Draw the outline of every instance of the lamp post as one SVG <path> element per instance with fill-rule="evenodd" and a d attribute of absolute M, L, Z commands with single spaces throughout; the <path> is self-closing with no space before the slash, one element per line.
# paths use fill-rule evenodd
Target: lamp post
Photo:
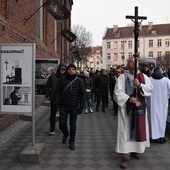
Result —
<path fill-rule="evenodd" d="M 126 40 L 123 40 L 122 43 L 122 59 L 123 63 L 122 63 L 124 66 L 125 54 L 124 53 Z"/>

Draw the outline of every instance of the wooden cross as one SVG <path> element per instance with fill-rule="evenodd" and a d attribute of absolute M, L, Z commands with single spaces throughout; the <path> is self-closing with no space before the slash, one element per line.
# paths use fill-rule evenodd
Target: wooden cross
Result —
<path fill-rule="evenodd" d="M 137 57 L 139 56 L 138 49 L 138 44 L 139 28 L 139 24 L 143 21 L 141 20 L 147 19 L 147 17 L 142 16 L 138 16 L 138 7 L 135 7 L 135 16 L 126 16 L 126 19 L 130 19 L 135 23 L 134 30 L 135 40 L 134 38 L 135 42 L 134 54 L 135 60 L 135 65 L 134 74 L 134 78 L 137 78 Z M 132 127 L 131 138 L 134 139 L 135 134 L 134 130 L 135 132 L 135 123 L 136 125 L 135 116 L 136 112 L 135 114 L 136 107 L 137 106 L 133 105 L 132 114 Z M 133 96 L 136 97 L 137 97 L 137 89 L 138 88 L 134 87 Z M 139 22 L 138 23 L 139 18 L 141 21 Z"/>
<path fill-rule="evenodd" d="M 4 63 L 6 64 L 6 71 L 7 69 L 7 65 L 10 63 L 6 60 Z"/>
<path fill-rule="evenodd" d="M 147 19 L 147 17 L 142 16 L 138 16 L 138 7 L 135 7 L 135 16 L 126 16 L 126 19 L 131 19 L 135 24 L 134 30 L 135 40 L 134 56 L 135 58 L 135 70 L 134 74 L 136 79 L 137 71 L 137 57 L 139 56 L 138 51 L 138 43 L 139 29 L 139 24 L 143 21 L 141 20 Z M 139 22 L 138 23 L 139 18 L 141 21 Z"/>
<path fill-rule="evenodd" d="M 138 41 L 139 29 L 140 23 L 144 20 L 146 20 L 148 18 L 143 16 L 138 16 L 138 7 L 135 7 L 135 16 L 128 16 L 127 14 L 126 19 L 131 19 L 135 24 L 134 30 L 135 40 L 135 47 L 134 52 L 135 52 L 134 56 L 137 57 L 139 56 L 138 51 Z M 139 22 L 138 23 L 139 18 L 141 21 Z"/>

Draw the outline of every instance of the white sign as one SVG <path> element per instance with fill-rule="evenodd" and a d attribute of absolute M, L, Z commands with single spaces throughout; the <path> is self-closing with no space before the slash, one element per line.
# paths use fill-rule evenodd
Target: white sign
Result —
<path fill-rule="evenodd" d="M 0 79 L 0 113 L 6 113 L 10 114 L 15 113 L 19 114 L 32 113 L 33 101 L 33 92 L 35 89 L 34 85 L 35 83 L 35 67 L 35 44 L 0 44 L 0 64 L 1 68 Z"/>

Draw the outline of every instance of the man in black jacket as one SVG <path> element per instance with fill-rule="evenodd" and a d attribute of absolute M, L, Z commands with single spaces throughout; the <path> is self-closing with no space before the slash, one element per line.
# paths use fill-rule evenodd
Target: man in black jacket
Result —
<path fill-rule="evenodd" d="M 45 95 L 50 101 L 51 110 L 50 119 L 50 130 L 49 135 L 54 135 L 55 133 L 55 126 L 56 122 L 55 124 L 56 112 L 58 111 L 58 107 L 57 109 L 55 99 L 55 94 L 58 83 L 59 78 L 60 78 L 66 75 L 66 68 L 67 68 L 66 64 L 62 63 L 60 63 L 57 69 L 57 72 L 52 72 L 48 79 L 46 86 L 46 91 Z M 59 124 L 59 128 L 60 130 L 60 126 Z M 60 125 L 60 120 L 59 123 Z"/>
<path fill-rule="evenodd" d="M 96 93 L 97 98 L 96 109 L 97 113 L 99 111 L 99 107 L 102 100 L 102 112 L 105 112 L 106 102 L 107 104 L 108 92 L 109 82 L 109 78 L 107 74 L 105 69 L 101 69 L 100 73 L 98 73 L 95 81 Z"/>
<path fill-rule="evenodd" d="M 82 79 L 77 77 L 76 74 L 76 67 L 74 64 L 70 64 L 67 68 L 67 75 L 64 77 L 60 79 L 59 78 L 58 87 L 56 93 L 56 104 L 59 105 L 60 117 L 60 126 L 63 133 L 63 137 L 62 142 L 64 145 L 67 141 L 67 139 L 69 134 L 67 124 L 67 120 L 69 114 L 70 122 L 70 132 L 69 147 L 71 150 L 75 150 L 75 145 L 74 145 L 76 133 L 76 128 L 77 114 L 81 114 L 85 104 L 85 89 L 84 84 Z"/>

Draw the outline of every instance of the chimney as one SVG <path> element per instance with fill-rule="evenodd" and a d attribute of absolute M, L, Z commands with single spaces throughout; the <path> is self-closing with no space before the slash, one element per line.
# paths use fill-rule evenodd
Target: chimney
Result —
<path fill-rule="evenodd" d="M 113 28 L 114 33 L 115 32 L 118 31 L 118 25 L 114 25 Z"/>
<path fill-rule="evenodd" d="M 153 22 L 148 22 L 148 30 L 152 30 L 153 26 Z"/>

